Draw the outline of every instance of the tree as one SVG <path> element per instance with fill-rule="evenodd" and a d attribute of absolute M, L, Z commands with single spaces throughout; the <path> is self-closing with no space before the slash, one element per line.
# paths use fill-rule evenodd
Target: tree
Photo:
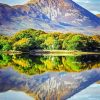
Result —
<path fill-rule="evenodd" d="M 68 36 L 68 38 L 64 40 L 63 44 L 63 48 L 69 50 L 86 50 L 88 45 L 88 37 L 78 34 L 75 34 L 77 35 L 73 35 L 70 39 Z"/>
<path fill-rule="evenodd" d="M 4 39 L 0 39 L 0 50 L 5 51 L 11 50 L 12 46 L 10 45 L 12 45 L 9 41 Z"/>
<path fill-rule="evenodd" d="M 26 51 L 30 49 L 30 47 L 33 47 L 34 49 L 34 41 L 32 39 L 28 38 L 23 38 L 13 44 L 13 50 L 15 50 Z"/>

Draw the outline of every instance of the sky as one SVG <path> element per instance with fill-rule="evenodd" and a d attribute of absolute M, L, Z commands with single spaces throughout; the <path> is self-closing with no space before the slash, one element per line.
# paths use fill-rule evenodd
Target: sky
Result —
<path fill-rule="evenodd" d="M 34 99 L 26 94 L 27 93 L 15 91 L 9 90 L 9 91 L 1 93 L 0 94 L 0 100 L 34 100 Z"/>
<path fill-rule="evenodd" d="M 100 0 L 72 0 L 74 1 L 81 5 L 83 7 L 95 14 L 100 14 Z"/>
<path fill-rule="evenodd" d="M 94 84 L 90 86 L 80 92 L 73 96 L 69 99 L 67 100 L 100 100 L 100 84 Z"/>
<path fill-rule="evenodd" d="M 95 14 L 100 14 L 100 0 L 72 0 L 75 1 L 77 3 L 91 12 Z M 11 5 L 23 4 L 27 2 L 29 0 L 0 0 L 0 3 L 3 3 Z"/>
<path fill-rule="evenodd" d="M 27 2 L 28 1 L 30 0 L 0 0 L 0 3 L 6 3 L 4 4 L 14 5 L 23 4 Z"/>

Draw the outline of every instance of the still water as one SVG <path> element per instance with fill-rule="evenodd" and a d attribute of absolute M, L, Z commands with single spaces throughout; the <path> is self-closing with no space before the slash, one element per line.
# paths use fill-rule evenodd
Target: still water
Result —
<path fill-rule="evenodd" d="M 98 81 L 100 80 L 100 55 L 91 55 L 71 56 L 34 56 L 26 54 L 20 55 L 11 55 L 1 54 L 0 57 L 0 100 L 84 100 L 82 99 L 91 100 L 99 100 L 100 98 L 99 93 L 100 95 L 100 86 Z"/>

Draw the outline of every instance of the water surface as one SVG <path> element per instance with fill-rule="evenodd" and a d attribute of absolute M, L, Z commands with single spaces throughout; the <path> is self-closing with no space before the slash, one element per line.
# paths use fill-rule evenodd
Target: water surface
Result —
<path fill-rule="evenodd" d="M 21 97 L 26 97 L 26 99 L 24 100 L 29 100 L 33 99 L 40 100 L 64 100 L 66 99 L 71 100 L 75 100 L 77 97 L 77 100 L 82 100 L 82 98 L 89 100 L 92 98 L 96 98 L 92 100 L 95 100 L 100 97 L 94 93 L 92 87 L 90 87 L 91 84 L 95 85 L 96 84 L 96 87 L 94 87 L 97 90 L 99 88 L 99 84 L 96 83 L 96 82 L 100 80 L 100 55 L 92 55 L 72 56 L 34 56 L 26 54 L 22 55 L 11 55 L 1 54 L 0 57 L 0 99 L 2 99 L 3 100 L 4 96 L 5 94 L 5 96 L 9 94 L 10 98 L 6 98 L 6 100 L 10 100 L 11 97 L 18 95 Z M 80 95 L 84 94 L 86 95 L 86 91 L 88 95 L 85 97 Z M 11 93 L 15 94 L 11 96 L 10 96 Z M 93 96 L 88 96 L 89 94 Z M 88 87 L 88 90 L 85 89 Z M 82 92 L 83 89 L 85 92 Z M 92 92 L 88 91 L 91 90 Z M 100 91 L 98 91 L 99 92 L 100 94 Z M 22 96 L 19 95 L 24 95 Z"/>

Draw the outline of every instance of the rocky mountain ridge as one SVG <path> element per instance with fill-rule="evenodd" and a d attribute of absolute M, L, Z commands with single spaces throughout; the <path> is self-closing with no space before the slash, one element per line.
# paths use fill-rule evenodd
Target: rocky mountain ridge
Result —
<path fill-rule="evenodd" d="M 84 27 L 85 28 L 90 31 L 92 27 L 94 29 L 99 27 L 100 25 L 100 18 L 99 18 L 85 9 L 80 6 L 71 0 L 30 0 L 27 4 L 21 5 L 11 6 L 4 4 L 0 4 L 0 33 L 13 33 L 20 30 L 30 28 L 41 29 L 47 31 L 53 31 L 57 30 L 62 31 L 71 31 L 69 30 L 78 31 L 84 31 Z M 90 29 L 87 29 L 88 28 Z"/>

